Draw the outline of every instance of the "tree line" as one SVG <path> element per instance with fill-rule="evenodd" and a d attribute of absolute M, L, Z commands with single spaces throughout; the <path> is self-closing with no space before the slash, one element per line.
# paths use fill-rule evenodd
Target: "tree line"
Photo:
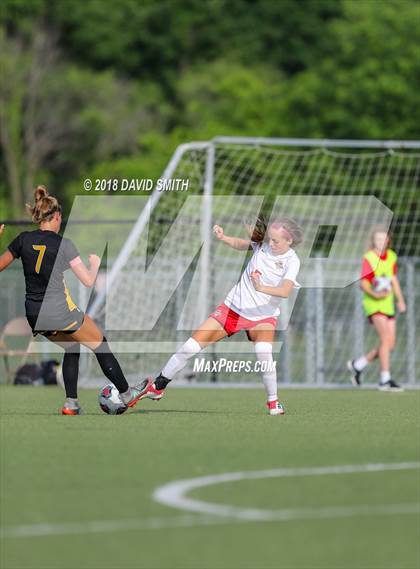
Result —
<path fill-rule="evenodd" d="M 340 138 L 419 139 L 420 76 L 419 33 L 420 6 L 416 0 L 124 0 L 3 0 L 0 15 L 0 64 L 2 75 L 0 90 L 0 199 L 1 217 L 21 217 L 25 201 L 29 199 L 34 184 L 44 182 L 67 205 L 75 194 L 82 192 L 81 180 L 86 177 L 158 177 L 178 144 L 191 140 L 206 140 L 217 135 Z"/>

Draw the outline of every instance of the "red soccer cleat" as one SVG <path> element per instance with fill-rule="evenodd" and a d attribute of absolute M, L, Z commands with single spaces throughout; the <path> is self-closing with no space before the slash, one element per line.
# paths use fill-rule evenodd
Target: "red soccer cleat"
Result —
<path fill-rule="evenodd" d="M 131 388 L 132 394 L 132 398 L 127 404 L 128 407 L 134 407 L 140 399 L 148 398 L 154 400 L 160 400 L 164 393 L 164 389 L 157 390 L 154 384 L 154 378 L 147 378 L 139 384 Z"/>
<path fill-rule="evenodd" d="M 81 408 L 82 407 L 77 407 L 71 408 L 64 406 L 61 410 L 61 414 L 64 415 L 81 415 L 83 412 Z"/>
<path fill-rule="evenodd" d="M 269 401 L 267 402 L 267 406 L 269 413 L 271 416 L 280 415 L 284 415 L 285 411 L 283 405 L 277 400 L 273 401 Z"/>

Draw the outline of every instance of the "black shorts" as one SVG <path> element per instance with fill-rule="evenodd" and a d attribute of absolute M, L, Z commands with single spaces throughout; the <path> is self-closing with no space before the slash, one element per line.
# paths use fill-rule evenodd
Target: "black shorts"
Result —
<path fill-rule="evenodd" d="M 39 329 L 41 324 L 37 324 L 41 308 L 42 302 L 28 301 L 25 302 L 26 313 L 26 317 L 34 335 L 40 334 L 46 336 L 53 336 L 60 332 L 70 334 L 76 331 L 82 326 L 85 315 L 86 314 L 77 307 L 70 311 L 67 307 L 59 307 L 62 309 L 53 312 L 48 310 L 48 317 L 44 319 L 45 329 Z"/>

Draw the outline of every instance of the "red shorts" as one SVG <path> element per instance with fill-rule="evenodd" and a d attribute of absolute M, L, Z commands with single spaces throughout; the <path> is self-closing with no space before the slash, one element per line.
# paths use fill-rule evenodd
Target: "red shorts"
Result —
<path fill-rule="evenodd" d="M 395 315 L 388 315 L 383 313 L 379 311 L 373 314 L 369 316 L 368 315 L 368 320 L 370 324 L 374 324 L 373 323 L 372 317 L 377 315 L 379 314 L 388 318 L 389 319 L 393 320 L 395 319 Z"/>
<path fill-rule="evenodd" d="M 260 324 L 272 324 L 275 328 L 277 321 L 277 317 L 270 317 L 255 321 L 250 320 L 241 316 L 224 304 L 221 304 L 209 315 L 221 324 L 229 336 L 230 336 L 242 330 L 249 330 Z"/>

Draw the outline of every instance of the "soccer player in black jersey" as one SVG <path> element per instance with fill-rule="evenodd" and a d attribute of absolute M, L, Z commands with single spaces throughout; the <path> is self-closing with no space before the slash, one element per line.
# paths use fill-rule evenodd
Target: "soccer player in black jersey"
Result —
<path fill-rule="evenodd" d="M 104 374 L 118 389 L 123 402 L 128 408 L 135 405 L 144 386 L 129 387 L 124 375 L 101 330 L 91 318 L 80 310 L 73 301 L 66 286 L 63 274 L 69 268 L 86 287 L 93 287 L 100 265 L 100 258 L 93 254 L 89 256 L 89 268 L 84 264 L 73 242 L 58 235 L 61 224 L 61 207 L 56 198 L 50 195 L 44 186 L 38 186 L 35 192 L 35 204 L 27 206 L 33 222 L 39 225 L 38 230 L 21 232 L 9 245 L 7 251 L 0 256 L 0 271 L 4 270 L 16 259 L 21 259 L 24 272 L 26 287 L 25 304 L 26 316 L 34 334 L 40 334 L 64 348 L 65 352 L 62 365 L 63 377 L 67 398 L 62 409 L 62 415 L 77 415 L 82 412 L 78 401 L 77 386 L 79 369 L 80 343 L 93 351 Z M 3 231 L 4 226 L 0 226 L 0 236 Z"/>

